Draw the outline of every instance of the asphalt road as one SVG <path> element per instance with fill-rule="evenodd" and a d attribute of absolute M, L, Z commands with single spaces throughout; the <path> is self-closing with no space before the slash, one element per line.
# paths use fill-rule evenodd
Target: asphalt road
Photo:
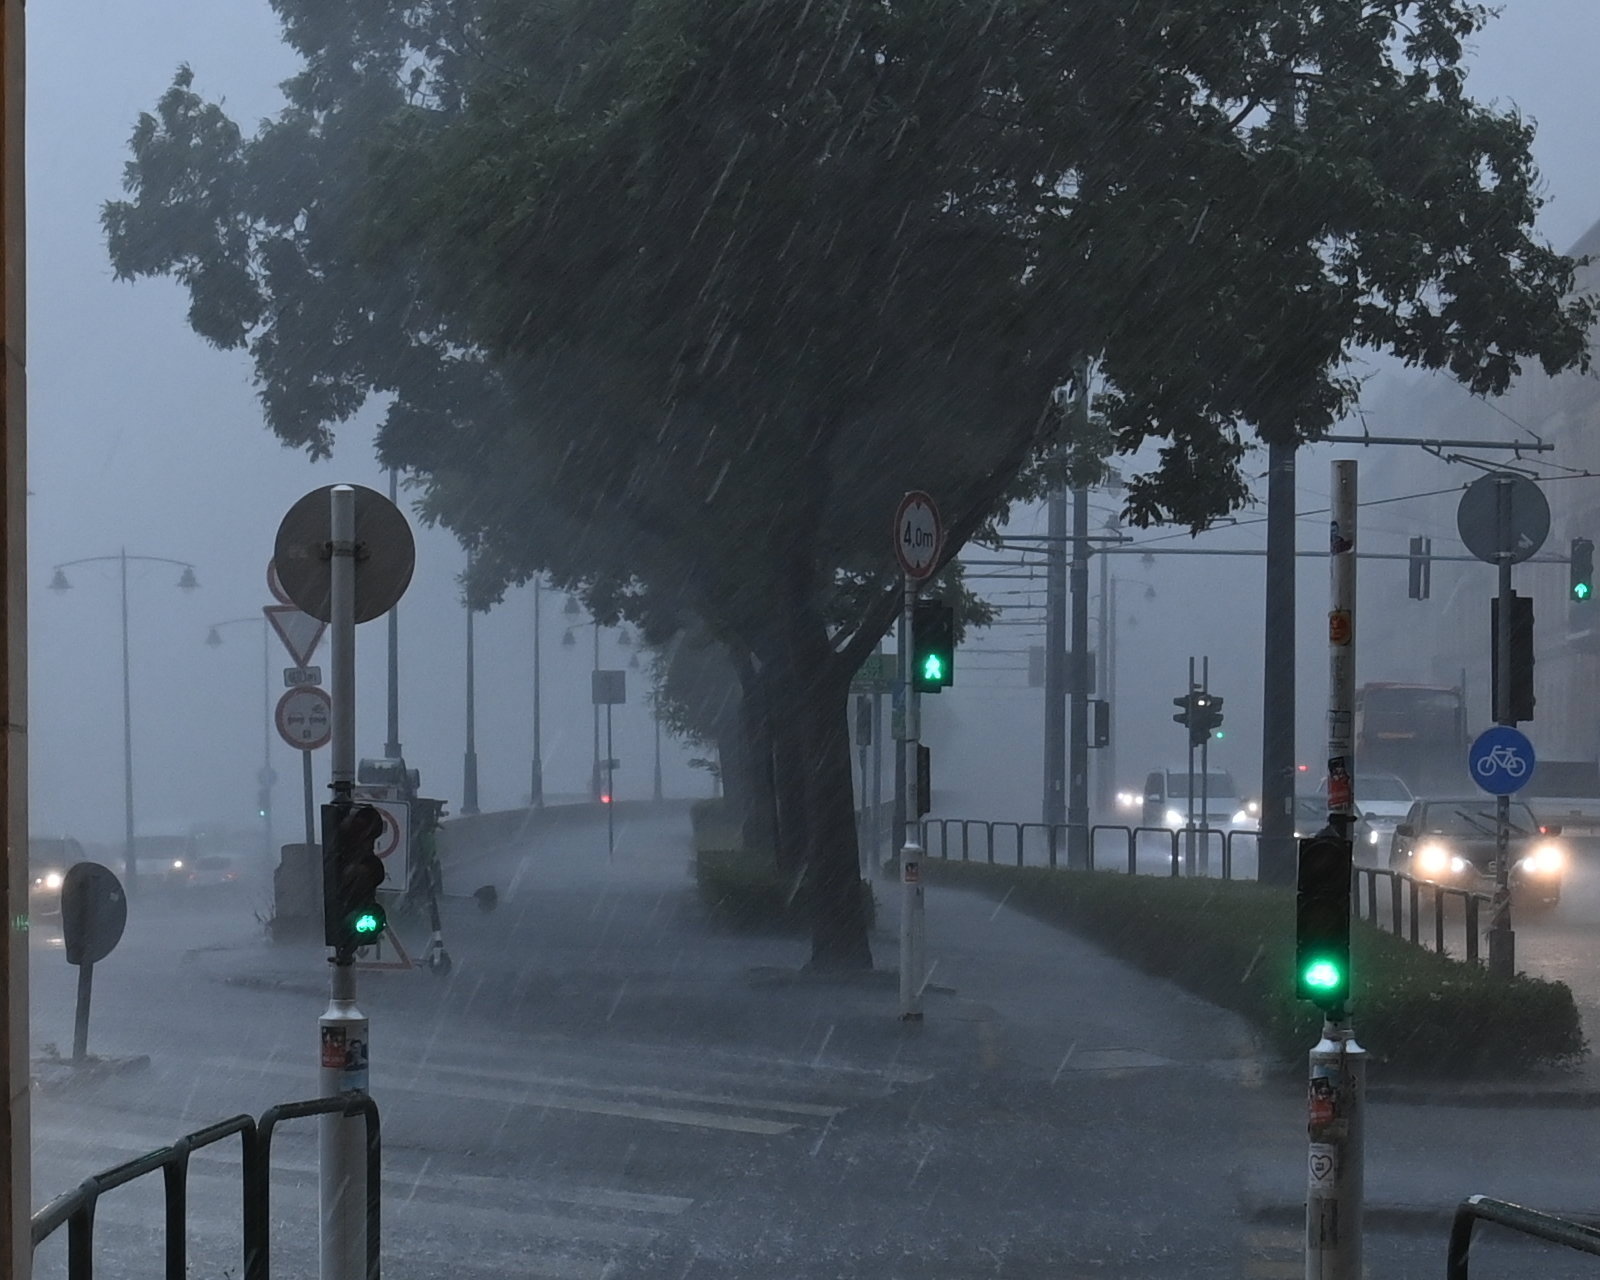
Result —
<path fill-rule="evenodd" d="M 362 1004 L 373 1020 L 373 1092 L 384 1112 L 386 1276 L 729 1280 L 735 1278 L 1276 1277 L 1299 1276 L 1304 1110 L 1295 1073 L 1261 1060 L 1239 1021 L 1006 908 L 960 894 L 929 895 L 930 957 L 937 963 L 923 1027 L 898 1023 L 891 974 L 843 982 L 804 977 L 805 940 L 721 934 L 705 927 L 689 881 L 686 822 L 680 817 L 627 820 L 608 859 L 602 828 L 574 829 L 452 869 L 452 890 L 497 883 L 502 906 L 490 916 L 456 903 L 446 922 L 456 968 L 443 980 L 420 971 L 362 974 Z M 225 1115 L 315 1093 L 316 1020 L 326 1004 L 325 967 L 316 950 L 263 944 L 253 890 L 137 902 L 126 941 L 97 972 L 91 1051 L 151 1058 L 147 1069 L 38 1093 L 35 1104 L 36 1203 L 92 1172 Z M 1466 1190 L 1516 1194 L 1562 1209 L 1592 1185 L 1589 1155 L 1600 1141 L 1596 1114 L 1373 1107 L 1369 1189 L 1380 1214 L 1368 1239 L 1369 1275 L 1435 1277 L 1443 1271 L 1443 1212 Z M 310 1125 L 280 1139 L 273 1190 L 275 1275 L 315 1274 L 317 1153 Z M 194 1276 L 237 1275 L 237 1177 L 231 1151 L 195 1159 L 190 1236 Z M 99 1216 L 99 1276 L 156 1274 L 160 1189 L 152 1184 L 108 1196 Z M 35 1046 L 70 1042 L 73 976 L 48 925 L 33 936 Z M 1487 1239 L 1474 1276 L 1593 1275 L 1588 1262 Z M 876 955 L 894 964 L 894 889 L 885 885 Z M 59 1239 L 40 1250 L 40 1276 L 64 1275 Z"/>

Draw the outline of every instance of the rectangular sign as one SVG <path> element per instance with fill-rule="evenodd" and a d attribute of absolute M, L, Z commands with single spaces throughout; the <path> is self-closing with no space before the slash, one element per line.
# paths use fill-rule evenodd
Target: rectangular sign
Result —
<path fill-rule="evenodd" d="M 593 670 L 592 675 L 592 704 L 597 705 L 612 705 L 626 703 L 626 672 L 622 670 Z"/>
<path fill-rule="evenodd" d="M 322 685 L 322 673 L 320 667 L 291 667 L 283 669 L 285 687 L 293 688 L 305 685 Z"/>
<path fill-rule="evenodd" d="M 889 693 L 898 674 L 898 655 L 891 653 L 876 653 L 868 655 L 850 682 L 850 692 L 856 694 Z"/>

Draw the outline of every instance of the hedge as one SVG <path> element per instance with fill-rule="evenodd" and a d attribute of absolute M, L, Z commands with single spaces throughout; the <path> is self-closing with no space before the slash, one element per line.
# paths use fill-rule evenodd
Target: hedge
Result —
<path fill-rule="evenodd" d="M 1294 890 L 1248 882 L 1128 876 L 1114 873 L 1006 867 L 928 859 L 923 866 L 933 882 L 981 889 L 1048 923 L 1065 926 L 1091 939 L 1110 953 L 1247 1018 L 1273 1049 L 1288 1059 L 1301 1059 L 1321 1028 L 1317 1009 L 1293 998 Z M 1483 966 L 1434 954 L 1357 920 L 1352 934 L 1352 1010 L 1359 1040 L 1375 1061 L 1421 1074 L 1486 1075 L 1573 1064 L 1588 1052 L 1579 1014 L 1567 985 L 1522 974 L 1506 980 L 1491 977 Z"/>

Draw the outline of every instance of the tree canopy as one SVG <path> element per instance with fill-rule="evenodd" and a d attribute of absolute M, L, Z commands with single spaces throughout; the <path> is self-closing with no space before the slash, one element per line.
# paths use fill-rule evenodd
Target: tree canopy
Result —
<path fill-rule="evenodd" d="M 1018 476 L 1067 437 L 1058 392 L 1084 360 L 1095 362 L 1098 412 L 1120 452 L 1160 440 L 1159 465 L 1129 482 L 1129 518 L 1201 525 L 1245 501 L 1242 461 L 1254 441 L 1315 439 L 1353 403 L 1352 352 L 1371 347 L 1496 393 L 1532 358 L 1551 371 L 1586 361 L 1591 303 L 1570 297 L 1573 264 L 1530 237 L 1538 201 L 1526 122 L 1465 96 L 1462 43 L 1489 19 L 1483 7 L 1455 0 L 885 0 L 350 0 L 272 0 L 305 69 L 285 85 L 286 109 L 250 137 L 196 91 L 187 68 L 135 131 L 125 199 L 104 210 L 112 257 L 120 276 L 173 274 L 190 288 L 192 326 L 214 344 L 251 350 L 269 427 L 314 454 L 368 397 L 383 397 L 382 455 L 422 476 L 429 511 L 477 543 L 484 592 L 543 568 L 670 625 L 685 611 L 755 657 L 774 688 L 773 716 L 810 748 L 814 866 L 854 866 L 840 757 L 845 680 L 896 609 L 886 518 L 903 490 L 927 488 L 944 506 L 952 554 L 991 517 Z M 866 600 L 847 613 L 829 604 L 846 570 Z"/>

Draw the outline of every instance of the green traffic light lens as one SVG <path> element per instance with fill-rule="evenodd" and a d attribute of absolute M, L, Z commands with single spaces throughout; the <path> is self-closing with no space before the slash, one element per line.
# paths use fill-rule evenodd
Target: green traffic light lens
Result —
<path fill-rule="evenodd" d="M 929 654 L 924 660 L 922 668 L 922 674 L 925 681 L 937 681 L 943 678 L 944 666 L 941 656 L 937 654 Z"/>
<path fill-rule="evenodd" d="M 353 932 L 359 936 L 370 936 L 380 933 L 384 926 L 384 920 L 381 912 L 374 910 L 370 910 L 359 913 L 352 922 Z"/>
<path fill-rule="evenodd" d="M 1304 976 L 1305 985 L 1309 988 L 1325 991 L 1333 991 L 1342 987 L 1342 972 L 1336 964 L 1327 960 L 1313 962 L 1306 970 Z"/>
<path fill-rule="evenodd" d="M 1572 592 L 1573 598 L 1580 601 L 1587 600 L 1592 593 L 1592 586 L 1588 583 L 1584 582 L 1580 582 L 1573 585 Z"/>

